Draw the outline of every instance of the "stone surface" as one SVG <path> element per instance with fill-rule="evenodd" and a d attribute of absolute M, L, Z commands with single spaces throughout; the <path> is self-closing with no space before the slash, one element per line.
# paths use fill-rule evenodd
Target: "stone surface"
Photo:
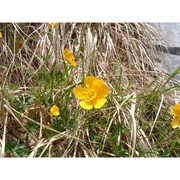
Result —
<path fill-rule="evenodd" d="M 161 40 L 161 37 L 164 41 L 163 45 L 164 45 L 170 50 L 168 51 L 157 51 L 158 58 L 162 60 L 164 63 L 161 64 L 157 63 L 158 68 L 159 68 L 163 71 L 168 74 L 170 74 L 175 71 L 179 66 L 180 68 L 180 23 L 154 23 L 153 25 L 155 29 L 158 33 L 160 37 Z M 179 81 L 180 79 L 180 75 L 177 75 L 176 77 Z M 160 44 L 158 41 L 157 44 Z"/>
<path fill-rule="evenodd" d="M 170 74 L 172 74 L 179 66 L 180 68 L 180 56 L 175 55 L 171 54 L 164 53 L 162 52 L 158 52 L 157 54 L 159 58 L 164 62 L 162 63 L 157 62 L 156 65 L 157 67 L 165 73 L 169 75 Z M 176 75 L 175 77 L 179 80 L 180 80 L 180 75 Z"/>
<path fill-rule="evenodd" d="M 155 23 L 154 26 L 157 31 L 161 37 L 165 40 L 168 46 L 176 47 L 180 47 L 180 23 Z"/>

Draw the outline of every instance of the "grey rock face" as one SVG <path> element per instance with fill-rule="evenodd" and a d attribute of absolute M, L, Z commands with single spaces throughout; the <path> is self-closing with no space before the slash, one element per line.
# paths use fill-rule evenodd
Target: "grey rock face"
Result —
<path fill-rule="evenodd" d="M 155 23 L 153 26 L 159 34 L 160 36 L 164 41 L 162 44 L 158 42 L 157 43 L 156 49 L 158 50 L 157 52 L 158 58 L 164 62 L 165 63 L 159 64 L 161 63 L 157 63 L 157 67 L 167 74 L 171 74 L 173 72 L 179 67 L 180 67 L 180 23 Z M 177 75 L 176 78 L 180 80 L 180 75 Z"/>
<path fill-rule="evenodd" d="M 157 31 L 162 38 L 164 39 L 168 46 L 175 47 L 180 47 L 180 23 L 155 23 L 154 26 Z"/>
<path fill-rule="evenodd" d="M 157 54 L 160 59 L 164 62 L 163 64 L 161 63 L 162 64 L 158 63 L 160 64 L 156 63 L 156 64 L 160 70 L 161 70 L 167 74 L 170 74 L 174 72 L 179 66 L 180 68 L 180 56 L 175 55 L 171 54 L 169 54 L 162 52 L 158 52 L 158 54 Z M 180 75 L 176 75 L 175 77 L 179 80 L 180 80 Z"/>

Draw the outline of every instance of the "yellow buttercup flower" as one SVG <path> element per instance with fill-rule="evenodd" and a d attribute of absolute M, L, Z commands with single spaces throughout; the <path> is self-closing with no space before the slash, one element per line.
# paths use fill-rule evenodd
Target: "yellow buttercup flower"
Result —
<path fill-rule="evenodd" d="M 107 101 L 106 98 L 108 95 L 109 91 L 107 85 L 101 80 L 100 80 L 93 76 L 89 76 L 84 79 L 85 88 L 81 87 L 83 86 L 78 85 L 75 87 L 74 92 L 75 97 L 81 100 L 83 100 L 79 103 L 82 108 L 87 109 L 89 110 L 93 108 L 93 107 L 97 109 L 97 108 L 101 108 L 106 102 Z"/>
<path fill-rule="evenodd" d="M 2 32 L 0 32 L 0 38 L 2 38 Z"/>
<path fill-rule="evenodd" d="M 67 60 L 68 64 L 72 65 L 72 66 L 76 67 L 77 64 L 76 63 L 74 60 L 75 58 L 73 54 L 73 53 L 70 52 L 69 49 L 65 48 L 64 51 L 64 53 L 63 53 L 66 60 Z"/>
<path fill-rule="evenodd" d="M 49 24 L 48 22 L 48 27 L 51 29 L 58 27 L 60 23 L 58 22 L 52 23 L 54 22 L 50 22 Z"/>
<path fill-rule="evenodd" d="M 175 117 L 174 119 L 173 117 L 171 124 L 173 128 L 180 127 L 180 117 Z"/>
<path fill-rule="evenodd" d="M 60 115 L 59 108 L 55 105 L 53 105 L 50 109 L 50 113 L 54 116 L 59 116 Z"/>
<path fill-rule="evenodd" d="M 177 104 L 171 108 L 171 111 L 174 116 L 180 116 L 180 104 Z"/>
<path fill-rule="evenodd" d="M 180 127 L 180 104 L 177 104 L 171 108 L 171 113 L 175 116 L 172 120 L 171 124 L 173 128 Z"/>

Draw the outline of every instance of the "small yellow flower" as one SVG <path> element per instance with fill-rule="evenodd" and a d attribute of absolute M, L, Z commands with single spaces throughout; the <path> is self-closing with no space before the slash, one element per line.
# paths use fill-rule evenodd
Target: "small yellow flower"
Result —
<path fill-rule="evenodd" d="M 180 127 L 180 104 L 177 104 L 171 108 L 171 113 L 175 116 L 172 120 L 171 124 L 173 128 Z"/>
<path fill-rule="evenodd" d="M 0 38 L 2 38 L 2 32 L 0 32 Z"/>
<path fill-rule="evenodd" d="M 97 108 L 101 108 L 106 102 L 107 101 L 106 98 L 108 95 L 109 91 L 107 85 L 101 80 L 100 80 L 93 76 L 89 76 L 84 79 L 85 88 L 81 87 L 83 86 L 78 85 L 75 87 L 74 92 L 75 97 L 81 100 L 83 100 L 79 103 L 82 108 L 87 109 L 89 110 L 93 108 L 93 107 L 97 109 Z"/>
<path fill-rule="evenodd" d="M 59 108 L 55 105 L 53 105 L 50 109 L 50 113 L 54 116 L 59 116 L 60 115 Z"/>
<path fill-rule="evenodd" d="M 74 53 L 71 53 L 66 47 L 64 50 L 64 53 L 63 53 L 66 60 L 67 60 L 68 64 L 72 65 L 72 66 L 76 67 L 77 64 L 76 63 L 74 60 L 75 58 L 73 54 Z"/>
<path fill-rule="evenodd" d="M 174 119 L 173 117 L 171 124 L 173 128 L 180 127 L 180 117 L 175 117 Z"/>
<path fill-rule="evenodd" d="M 52 23 L 54 22 L 50 22 L 49 24 L 48 22 L 48 27 L 51 29 L 58 27 L 60 23 L 58 22 Z"/>
<path fill-rule="evenodd" d="M 171 111 L 174 116 L 180 116 L 180 104 L 177 104 L 171 108 Z"/>

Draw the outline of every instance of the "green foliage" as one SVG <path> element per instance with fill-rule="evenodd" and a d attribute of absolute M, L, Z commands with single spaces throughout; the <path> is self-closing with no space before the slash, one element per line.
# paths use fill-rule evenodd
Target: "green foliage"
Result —
<path fill-rule="evenodd" d="M 14 107 L 17 111 L 21 112 L 24 112 L 32 103 L 33 101 L 34 103 L 34 98 L 29 96 L 20 96 L 14 100 L 13 105 L 14 103 Z"/>
<path fill-rule="evenodd" d="M 127 146 L 123 144 L 119 145 L 117 142 L 119 136 L 122 135 L 120 136 L 124 136 L 128 134 L 129 134 L 127 129 L 125 129 L 122 125 L 118 124 L 118 125 L 113 126 L 112 133 L 108 135 L 108 144 L 109 144 L 108 146 L 111 150 L 116 156 L 117 157 L 130 157 L 130 155 L 128 151 Z"/>
<path fill-rule="evenodd" d="M 39 129 L 39 125 L 38 125 L 31 121 L 27 121 L 24 126 L 28 131 L 29 132 L 33 134 L 34 134 L 38 133 Z M 35 119 L 35 118 L 34 117 L 34 119 Z"/>
<path fill-rule="evenodd" d="M 14 157 L 27 157 L 29 155 L 30 151 L 30 149 L 23 143 L 22 143 L 18 140 L 10 140 L 6 142 L 6 145 L 5 150 L 6 154 L 11 154 L 7 156 Z"/>

